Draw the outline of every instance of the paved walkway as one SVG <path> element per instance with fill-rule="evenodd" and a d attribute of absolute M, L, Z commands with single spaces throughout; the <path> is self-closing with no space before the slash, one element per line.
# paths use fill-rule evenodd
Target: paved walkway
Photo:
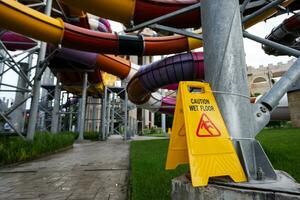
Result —
<path fill-rule="evenodd" d="M 121 200 L 126 199 L 129 167 L 129 144 L 124 142 L 118 137 L 113 137 L 105 142 L 84 142 L 80 144 L 75 144 L 73 149 L 31 162 L 10 168 L 4 168 L 0 169 L 0 199 L 10 200 L 17 199 L 29 199 L 33 200 L 37 199 L 46 200 L 87 200 L 91 199 L 104 200 Z"/>

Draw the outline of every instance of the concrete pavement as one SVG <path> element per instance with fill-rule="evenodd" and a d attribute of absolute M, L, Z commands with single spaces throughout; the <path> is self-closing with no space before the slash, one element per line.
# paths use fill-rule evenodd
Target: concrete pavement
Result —
<path fill-rule="evenodd" d="M 74 144 L 74 148 L 63 152 L 34 161 L 22 164 L 15 167 L 0 169 L 0 199 L 6 200 L 21 199 L 66 200 L 77 200 L 81 199 L 87 200 L 91 199 L 104 200 L 122 200 L 127 198 L 127 189 L 129 169 L 129 143 L 125 142 L 119 137 L 113 137 L 104 142 L 85 142 L 78 144 Z"/>

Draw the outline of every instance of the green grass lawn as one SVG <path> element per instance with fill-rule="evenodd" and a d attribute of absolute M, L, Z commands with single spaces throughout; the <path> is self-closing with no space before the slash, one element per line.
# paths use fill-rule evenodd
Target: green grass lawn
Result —
<path fill-rule="evenodd" d="M 283 170 L 287 172 L 291 175 L 300 183 L 300 129 L 265 129 L 256 137 L 261 143 L 265 151 L 273 165 L 275 169 Z"/>
<path fill-rule="evenodd" d="M 167 171 L 164 170 L 164 167 L 167 153 L 168 143 L 169 140 L 151 140 L 149 141 L 135 141 L 131 142 L 131 159 L 130 157 L 131 167 L 130 185 L 131 193 L 131 199 L 138 200 L 146 200 L 150 199 L 157 200 L 170 199 L 170 190 L 171 192 L 170 181 L 171 179 L 180 175 L 187 171 L 187 166 L 180 166 L 177 170 Z"/>
<path fill-rule="evenodd" d="M 168 140 L 154 140 L 150 141 L 133 141 L 131 144 L 131 158 L 130 156 L 131 168 L 130 184 L 131 194 L 131 199 L 136 200 L 143 200 L 170 199 L 171 185 L 171 179 L 184 173 L 188 170 L 188 166 L 181 166 L 175 170 L 167 171 L 164 168 L 166 159 L 168 144 Z M 257 139 L 260 141 L 274 166 L 274 168 L 283 170 L 291 174 L 296 180 L 300 182 L 300 129 L 265 129 L 258 135 Z"/>

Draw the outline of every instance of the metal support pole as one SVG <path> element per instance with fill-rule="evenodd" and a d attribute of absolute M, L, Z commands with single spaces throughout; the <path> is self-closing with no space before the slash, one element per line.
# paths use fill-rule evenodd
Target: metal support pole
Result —
<path fill-rule="evenodd" d="M 54 76 L 50 70 L 49 68 L 46 68 L 42 75 L 41 85 L 53 85 L 54 83 Z M 50 110 L 51 106 L 51 102 L 48 97 L 48 91 L 43 89 L 41 93 L 41 104 L 45 106 L 45 108 Z M 41 117 L 40 121 L 42 130 L 45 129 L 47 130 L 46 125 L 47 127 L 46 119 L 49 115 L 45 112 L 43 111 L 41 111 L 45 113 L 41 116 Z M 58 127 L 53 127 L 57 130 L 54 132 L 57 132 Z M 52 130 L 51 128 L 51 131 L 53 134 Z M 52 123 L 52 118 L 51 121 Z M 58 124 L 58 121 L 57 122 Z"/>
<path fill-rule="evenodd" d="M 107 99 L 106 114 L 107 112 L 106 121 L 106 137 L 108 137 L 110 132 L 109 133 L 110 125 L 110 94 L 107 95 Z"/>
<path fill-rule="evenodd" d="M 158 24 L 154 24 L 150 26 L 150 28 L 155 29 L 157 29 L 169 32 L 174 33 L 181 35 L 187 36 L 195 39 L 202 40 L 203 40 L 203 38 L 201 34 L 198 34 L 184 30 L 171 27 Z"/>
<path fill-rule="evenodd" d="M 81 126 L 80 121 L 82 110 L 82 98 L 79 98 L 78 101 L 79 105 L 78 105 L 77 120 L 77 124 L 76 131 L 79 132 L 80 130 L 80 124 Z"/>
<path fill-rule="evenodd" d="M 184 14 L 190 12 L 199 8 L 201 4 L 202 3 L 197 3 L 190 6 L 185 7 L 179 10 L 173 12 L 156 18 L 140 24 L 126 30 L 124 31 L 127 32 L 132 32 L 143 28 L 151 25 L 154 24 L 163 22 L 171 18 L 175 18 L 173 17 Z"/>
<path fill-rule="evenodd" d="M 124 119 L 124 140 L 127 141 L 125 140 L 130 139 L 130 134 L 129 136 L 127 132 L 128 130 L 128 94 L 126 88 L 125 90 L 125 94 L 124 109 L 125 114 Z"/>
<path fill-rule="evenodd" d="M 280 51 L 281 53 L 292 56 L 299 57 L 300 57 L 300 51 L 297 50 L 287 46 L 277 43 L 273 41 L 262 38 L 259 37 L 249 33 L 245 31 L 244 31 L 243 35 L 247 38 L 258 42 L 264 45 L 269 46 Z"/>
<path fill-rule="evenodd" d="M 3 61 L 2 63 L 0 60 L 0 74 L 2 74 L 4 70 L 5 65 Z M 1 58 L 5 59 L 6 55 L 6 52 L 4 50 L 0 50 L 0 58 Z M 0 75 L 0 83 L 2 83 L 2 81 L 3 75 Z"/>
<path fill-rule="evenodd" d="M 278 105 L 280 100 L 284 95 L 293 85 L 298 80 L 300 80 L 300 59 L 299 57 L 296 61 L 282 77 L 270 90 L 270 91 L 263 96 L 259 101 L 260 102 L 264 105 L 271 111 Z"/>
<path fill-rule="evenodd" d="M 19 105 L 14 112 L 13 111 L 11 115 L 13 126 L 14 124 L 15 129 L 19 131 L 19 132 L 23 132 L 24 130 L 24 116 L 26 109 L 26 104 L 23 100 L 27 97 L 25 97 L 25 92 L 16 92 L 14 105 Z M 21 70 L 23 70 L 28 77 L 28 69 L 31 67 L 32 63 L 33 56 L 31 54 L 28 58 L 28 63 L 22 63 L 20 64 Z M 27 87 L 26 80 L 25 80 L 20 76 L 19 75 L 18 80 L 17 87 L 21 88 L 25 88 Z M 24 102 L 22 105 L 21 102 Z"/>
<path fill-rule="evenodd" d="M 137 108 L 137 133 L 141 135 L 143 134 L 144 124 L 144 114 L 143 114 L 144 112 L 142 108 Z M 138 56 L 138 65 L 142 66 L 144 64 L 143 62 L 143 58 L 142 56 Z"/>
<path fill-rule="evenodd" d="M 106 131 L 105 127 L 106 113 L 106 102 L 107 92 L 107 88 L 105 87 L 104 91 L 104 95 L 102 99 L 101 110 L 101 129 L 102 139 L 103 141 L 106 140 L 105 129 Z"/>
<path fill-rule="evenodd" d="M 55 90 L 54 99 L 54 103 L 52 112 L 51 125 L 51 133 L 56 133 L 58 132 L 59 118 L 59 112 L 60 102 L 61 88 L 59 80 L 57 79 Z"/>
<path fill-rule="evenodd" d="M 62 118 L 59 113 L 58 115 L 58 123 L 57 132 L 61 132 L 62 128 L 62 122 L 63 124 Z M 63 125 L 63 127 L 64 127 L 64 126 Z"/>
<path fill-rule="evenodd" d="M 114 127 L 115 113 L 114 114 L 115 110 L 114 111 L 115 103 L 115 95 L 113 92 L 112 97 L 111 112 L 111 130 L 110 135 L 113 135 L 114 133 Z"/>
<path fill-rule="evenodd" d="M 31 100 L 30 113 L 29 124 L 28 126 L 27 139 L 32 140 L 33 140 L 35 132 L 37 119 L 38 109 L 40 92 L 41 84 L 41 79 L 37 77 L 34 81 L 33 92 L 33 96 Z M 38 66 L 35 73 L 38 74 L 41 69 L 40 69 L 45 58 L 46 52 L 47 43 L 43 42 L 41 42 L 41 46 L 39 51 L 38 62 Z M 49 16 L 51 15 L 52 4 L 52 0 L 47 0 L 46 6 L 45 9 L 45 14 Z"/>
<path fill-rule="evenodd" d="M 161 117 L 161 125 L 162 131 L 164 135 L 168 135 L 166 133 L 166 114 L 162 114 Z"/>
<path fill-rule="evenodd" d="M 241 21 L 240 14 L 240 8 L 238 0 L 203 0 L 201 6 L 201 11 L 204 41 L 205 73 L 206 81 L 211 84 L 212 90 L 217 91 L 222 91 L 219 93 L 215 93 L 216 99 L 221 112 L 228 129 L 232 137 L 236 143 L 236 148 L 249 180 L 257 180 L 261 178 L 260 174 L 264 173 L 266 178 L 275 179 L 276 175 L 267 158 L 263 152 L 260 146 L 253 137 L 254 123 L 249 97 L 249 90 L 247 80 L 245 56 L 243 42 Z M 222 33 L 221 38 L 219 33 Z"/>
<path fill-rule="evenodd" d="M 21 101 L 17 104 L 15 104 L 7 110 L 6 111 L 4 114 L 7 116 L 9 115 L 21 106 L 22 106 L 23 103 L 24 105 L 24 110 L 26 109 L 26 105 L 25 103 L 30 97 L 31 99 L 31 95 L 25 95 L 23 100 Z"/>
<path fill-rule="evenodd" d="M 161 114 L 161 128 L 164 135 L 167 135 L 166 130 L 166 114 Z M 165 96 L 165 92 L 163 88 L 161 91 L 163 98 Z"/>
<path fill-rule="evenodd" d="M 73 118 L 72 111 L 72 107 L 70 107 L 69 120 L 69 130 L 71 133 L 72 129 L 72 123 L 73 119 L 71 118 Z"/>
<path fill-rule="evenodd" d="M 243 14 L 248 4 L 251 0 L 245 0 L 241 6 L 240 10 L 241 14 Z"/>
<path fill-rule="evenodd" d="M 98 99 L 94 98 L 92 98 L 93 105 L 90 105 L 93 107 L 92 112 L 92 119 L 93 117 L 92 124 L 92 128 L 93 132 L 96 132 L 97 130 L 97 124 L 98 122 L 94 119 L 97 119 L 97 114 L 98 112 L 97 105 L 98 107 L 97 102 Z"/>
<path fill-rule="evenodd" d="M 247 16 L 242 19 L 242 23 L 245 23 L 251 20 L 257 16 L 272 8 L 276 7 L 285 0 L 276 0 L 274 1 L 273 1 L 266 6 L 265 6 L 261 9 L 258 10 L 251 14 Z"/>
<path fill-rule="evenodd" d="M 80 120 L 80 124 L 79 135 L 78 140 L 83 140 L 84 138 L 85 123 L 86 109 L 87 92 L 87 87 L 88 87 L 87 83 L 88 79 L 88 75 L 86 71 L 84 74 L 83 86 L 82 93 L 81 109 Z"/>

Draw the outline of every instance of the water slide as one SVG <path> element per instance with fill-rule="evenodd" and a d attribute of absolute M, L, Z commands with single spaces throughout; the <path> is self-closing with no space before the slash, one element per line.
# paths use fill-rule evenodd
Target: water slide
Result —
<path fill-rule="evenodd" d="M 120 55 L 160 55 L 184 52 L 200 47 L 202 44 L 200 41 L 182 36 L 149 37 L 147 37 L 128 35 L 119 35 L 115 34 L 98 32 L 75 26 L 71 24 L 64 22 L 60 19 L 56 19 L 47 16 L 20 3 L 10 0 L 0 0 L 0 27 L 9 30 L 22 34 L 26 36 L 40 40 L 56 45 L 61 44 L 63 47 L 92 52 Z M 26 29 L 23 28 L 25 25 Z"/>
<path fill-rule="evenodd" d="M 98 66 L 104 66 L 109 67 L 105 58 L 110 56 L 98 55 L 98 54 L 64 48 L 60 48 L 54 56 L 55 57 L 51 59 L 49 67 L 57 77 L 63 84 L 68 91 L 76 94 L 80 94 L 82 84 L 83 80 L 82 72 L 87 70 L 88 76 L 88 81 L 90 86 L 88 90 L 88 94 L 94 96 L 99 96 L 104 90 L 104 85 L 107 81 L 103 75 L 102 71 L 107 71 L 111 72 L 104 67 L 103 70 Z M 0 39 L 7 49 L 11 51 L 23 50 L 27 50 L 33 48 L 38 44 L 34 40 L 13 32 L 8 31 L 1 34 Z M 118 75 L 121 77 L 125 76 L 124 73 L 124 68 L 121 68 Z M 54 47 L 49 44 L 47 52 L 53 51 Z M 126 66 L 127 68 L 131 65 L 127 64 Z M 116 57 L 113 59 L 118 60 L 118 58 Z M 122 64 L 118 61 L 118 65 Z M 115 74 L 112 70 L 111 74 Z"/>
<path fill-rule="evenodd" d="M 120 35 L 108 33 L 96 32 L 64 22 L 60 19 L 54 19 L 15 1 L 11 0 L 0 0 L 0 27 L 9 30 L 40 40 L 56 45 L 60 44 L 65 47 L 85 51 L 121 55 L 162 55 L 179 53 L 197 48 L 203 45 L 201 41 L 182 36 L 148 37 L 129 35 Z M 107 11 L 112 15 L 111 18 L 122 22 L 122 19 L 132 19 L 125 16 L 127 16 L 134 3 L 143 2 L 161 6 L 150 11 L 153 12 L 160 9 L 165 11 L 159 14 L 167 13 L 175 10 L 164 10 L 167 6 L 162 6 L 151 1 L 142 1 L 126 0 L 120 1 L 116 0 L 106 1 L 102 0 L 72 1 L 69 2 L 73 6 L 81 6 L 88 12 L 95 14 L 93 8 L 99 8 L 99 12 L 103 10 L 102 18 Z M 266 12 L 257 16 L 245 24 L 246 28 L 269 17 L 278 12 L 277 8 L 273 8 Z M 286 7 L 292 4 L 295 0 L 285 0 L 281 5 Z M 173 4 L 178 9 L 185 6 L 185 4 Z M 136 10 L 133 12 L 147 16 L 147 13 Z M 184 24 L 190 20 L 183 20 Z M 150 17 L 156 17 L 151 14 Z M 66 4 L 69 1 L 64 1 Z M 182 6 L 178 8 L 177 5 Z M 115 16 L 122 16 L 118 18 Z"/>
<path fill-rule="evenodd" d="M 137 104 L 144 104 L 144 107 L 150 108 L 150 104 L 149 100 L 151 97 L 153 105 L 151 105 L 152 111 L 158 111 L 162 113 L 173 114 L 176 102 L 176 98 L 172 97 L 160 97 L 158 93 L 155 93 L 156 90 L 163 87 L 172 90 L 177 90 L 177 83 L 182 80 L 197 80 L 202 81 L 204 78 L 204 74 L 203 53 L 199 52 L 197 53 L 179 54 L 175 56 L 168 57 L 162 60 L 141 67 L 135 66 L 127 60 L 111 55 L 106 55 L 75 50 L 66 48 L 62 48 L 58 52 L 55 57 L 50 63 L 50 67 L 56 75 L 58 71 L 62 72 L 59 78 L 66 85 L 71 83 L 82 82 L 82 77 L 72 70 L 76 65 L 80 68 L 96 70 L 96 72 L 89 73 L 89 82 L 92 84 L 97 84 L 103 81 L 98 79 L 102 75 L 98 75 L 99 71 L 105 71 L 115 75 L 123 79 L 127 78 L 131 80 L 128 85 L 128 91 L 131 101 Z M 8 49 L 13 50 L 31 48 L 35 43 L 31 40 L 18 34 L 10 32 L 6 32 L 1 38 Z M 287 103 L 287 98 L 285 97 L 280 103 L 279 107 L 272 113 L 271 120 L 289 120 L 289 115 Z M 79 93 L 81 88 L 75 89 L 71 87 L 66 87 L 70 92 Z M 12 40 L 19 41 L 25 41 L 28 43 L 17 44 L 8 42 Z M 141 69 L 136 73 L 134 69 Z M 98 92 L 100 91 L 94 91 L 94 94 Z M 69 66 L 71 61 L 72 67 Z M 93 94 L 92 90 L 89 94 Z"/>
<path fill-rule="evenodd" d="M 294 48 L 300 50 L 300 44 L 298 40 L 296 39 L 300 37 L 300 12 L 298 12 L 298 13 L 294 15 L 283 21 L 280 25 L 273 29 L 271 33 L 266 37 L 266 39 Z M 285 54 L 271 47 L 267 46 L 262 46 L 266 54 L 278 56 L 279 55 L 283 55 Z"/>
<path fill-rule="evenodd" d="M 163 98 L 158 93 L 154 93 L 158 88 L 184 80 L 203 80 L 203 57 L 202 53 L 189 53 L 176 55 L 155 63 L 143 67 L 138 73 L 133 76 L 131 64 L 114 56 L 97 54 L 97 52 L 102 53 L 120 54 L 149 55 L 169 54 L 182 52 L 197 48 L 203 44 L 200 41 L 182 36 L 148 37 L 110 34 L 97 32 L 82 28 L 66 23 L 59 19 L 55 19 L 44 15 L 21 4 L 10 0 L 0 0 L 0 27 L 15 31 L 24 35 L 56 45 L 61 44 L 65 47 L 85 51 L 94 52 L 89 54 L 93 61 L 106 71 L 122 78 L 131 78 L 128 88 L 129 97 L 132 102 L 142 105 L 145 107 L 151 105 L 165 112 L 171 112 L 171 110 L 165 109 L 163 105 L 174 105 L 174 99 L 170 98 Z M 188 5 L 186 3 L 171 1 L 167 3 L 170 6 L 160 6 L 167 4 L 160 1 L 134 1 L 130 0 L 118 1 L 114 0 L 110 1 L 90 1 L 72 1 L 72 5 L 82 7 L 87 11 L 95 14 L 92 9 L 97 5 L 100 6 L 103 12 L 101 17 L 104 17 L 105 11 L 113 15 L 109 17 L 118 21 L 117 16 L 124 16 L 118 20 L 125 23 L 120 19 L 131 19 L 122 11 L 129 13 L 127 8 L 133 8 L 128 3 L 133 2 L 140 4 L 149 4 L 159 6 L 164 11 L 159 14 L 164 14 Z M 276 8 L 257 17 L 254 22 L 258 22 L 271 16 L 277 12 Z M 283 6 L 290 6 L 294 1 L 287 0 L 282 3 Z M 176 7 L 172 10 L 168 10 L 169 7 Z M 198 27 L 195 23 L 192 27 Z M 200 19 L 200 17 L 192 17 L 194 18 Z M 134 13 L 138 12 L 135 8 Z M 151 18 L 156 16 L 150 15 Z M 68 3 L 68 1 L 63 2 Z"/>
<path fill-rule="evenodd" d="M 204 74 L 203 53 L 196 53 L 180 54 L 166 58 L 160 61 L 152 63 L 151 65 L 146 65 L 140 68 L 129 61 L 113 55 L 107 55 L 81 51 L 65 48 L 60 48 L 56 54 L 54 59 L 51 60 L 50 67 L 54 73 L 61 72 L 59 79 L 66 85 L 82 81 L 80 77 L 74 71 L 74 66 L 79 70 L 82 68 L 89 70 L 95 69 L 96 73 L 100 71 L 104 71 L 119 77 L 122 79 L 131 79 L 131 80 L 128 86 L 129 94 L 136 94 L 139 96 L 131 96 L 129 97 L 133 103 L 140 104 L 148 102 L 152 92 L 155 92 L 157 89 L 166 85 L 177 83 L 182 80 L 204 80 Z M 7 32 L 0 37 L 8 49 L 13 50 L 32 48 L 35 44 L 34 41 L 18 34 L 10 32 Z M 174 106 L 172 98 L 158 98 L 158 100 L 155 104 L 157 108 L 162 109 L 167 106 Z M 103 82 L 96 77 L 101 77 L 89 72 L 89 83 L 94 84 L 101 82 Z M 159 110 L 162 112 L 172 113 L 174 110 L 169 108 L 164 110 Z M 21 41 L 26 41 L 26 43 L 11 43 L 12 40 Z M 149 73 L 153 73 L 151 77 L 149 77 Z M 142 69 L 136 73 L 138 68 Z M 153 80 L 153 75 L 157 77 Z M 153 95 L 157 97 L 159 95 Z"/>
<path fill-rule="evenodd" d="M 37 44 L 38 43 L 32 40 L 33 39 L 28 38 L 16 33 L 12 32 L 5 32 L 0 35 L 0 39 L 8 50 L 12 51 L 21 50 L 25 50 L 30 49 L 36 46 Z"/>
<path fill-rule="evenodd" d="M 200 0 L 121 0 L 109 0 L 109 2 L 106 0 L 63 0 L 63 2 L 67 4 L 84 10 L 95 15 L 110 19 L 121 23 L 128 26 L 132 24 L 138 24 L 152 19 L 160 16 L 194 4 L 200 2 Z M 186 28 L 190 28 L 192 27 L 197 28 L 201 26 L 201 17 L 200 9 L 195 10 L 163 22 L 163 24 L 173 26 L 171 27 Z M 262 7 L 266 3 L 261 1 L 253 1 L 248 3 L 247 10 L 246 8 L 245 14 L 249 14 Z M 256 18 L 248 22 L 246 26 L 250 26 L 256 23 L 263 20 L 274 13 L 274 9 L 268 11 Z M 293 1 L 283 1 L 282 6 L 286 7 L 287 5 L 292 10 L 298 7 L 297 3 Z M 241 4 L 244 0 L 240 0 Z"/>

